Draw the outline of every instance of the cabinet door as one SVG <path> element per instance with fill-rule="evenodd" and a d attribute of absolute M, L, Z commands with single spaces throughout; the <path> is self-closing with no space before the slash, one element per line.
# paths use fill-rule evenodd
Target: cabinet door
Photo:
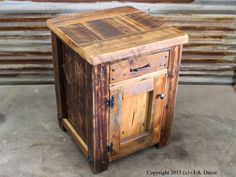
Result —
<path fill-rule="evenodd" d="M 166 86 L 166 75 L 162 75 L 155 78 L 150 79 L 135 83 L 126 85 L 110 91 L 110 99 L 114 101 L 114 105 L 110 109 L 110 118 L 109 143 L 112 144 L 112 151 L 110 154 L 110 160 L 114 159 L 133 152 L 151 145 L 158 143 L 160 138 L 161 124 L 161 118 L 162 118 Z"/>

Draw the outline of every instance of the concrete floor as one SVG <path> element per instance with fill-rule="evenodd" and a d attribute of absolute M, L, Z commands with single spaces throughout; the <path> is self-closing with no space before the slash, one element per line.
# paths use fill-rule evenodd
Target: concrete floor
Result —
<path fill-rule="evenodd" d="M 106 171 L 95 176 L 103 176 L 107 177 L 111 175 L 115 177 L 127 176 L 131 177 L 150 176 L 191 176 L 198 177 L 203 176 L 232 177 L 236 176 L 236 95 L 234 90 L 229 86 L 189 86 L 179 86 L 177 105 L 173 125 L 172 142 L 169 146 L 159 149 L 152 147 L 111 163 Z M 77 146 L 72 140 L 68 134 L 61 131 L 58 127 L 56 115 L 54 87 L 50 85 L 39 86 L 0 86 L 0 177 L 84 177 L 93 176 L 86 160 Z M 213 171 L 217 171 L 217 175 L 200 175 L 186 174 L 194 170 L 203 173 L 203 170 Z M 175 170 L 181 170 L 182 175 L 165 175 L 157 174 L 164 170 L 168 171 Z M 148 171 L 157 173 L 147 174 Z"/>

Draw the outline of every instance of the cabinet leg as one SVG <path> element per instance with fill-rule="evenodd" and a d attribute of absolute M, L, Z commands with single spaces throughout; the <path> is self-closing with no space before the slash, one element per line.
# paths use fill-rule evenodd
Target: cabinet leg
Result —
<path fill-rule="evenodd" d="M 93 173 L 96 174 L 97 174 L 101 172 L 106 171 L 108 167 L 108 162 L 106 161 L 101 160 L 97 160 L 94 162 L 95 161 L 90 161 L 90 166 L 92 170 Z"/>
<path fill-rule="evenodd" d="M 88 121 L 88 133 L 88 154 L 91 158 L 90 166 L 94 174 L 104 171 L 108 168 L 108 161 L 109 163 L 107 151 L 108 135 L 108 130 L 109 110 L 107 110 L 105 102 L 106 98 L 109 98 L 109 85 L 107 81 L 109 80 L 109 64 L 101 64 L 93 67 L 92 72 L 93 83 L 92 86 L 93 94 L 91 94 L 86 98 L 89 100 L 88 103 L 92 103 L 93 101 L 93 106 L 91 110 L 87 112 L 89 118 Z"/>
<path fill-rule="evenodd" d="M 157 149 L 158 147 L 158 149 L 161 148 L 162 148 L 168 145 L 169 145 L 169 141 L 162 141 L 160 142 L 155 145 Z"/>
<path fill-rule="evenodd" d="M 171 138 L 171 123 L 167 126 L 166 124 L 165 128 L 164 126 L 161 132 L 161 135 L 160 140 L 156 145 L 157 148 L 162 148 L 168 145 L 169 145 Z"/>
<path fill-rule="evenodd" d="M 58 123 L 60 127 L 63 131 L 66 131 L 66 129 L 64 128 L 62 119 L 66 117 L 66 109 L 65 102 L 66 104 L 65 93 L 65 88 L 64 90 L 65 82 L 63 72 L 60 66 L 63 64 L 62 59 L 62 43 L 57 36 L 53 33 L 51 33 L 52 41 L 53 57 L 54 69 L 55 83 L 55 87 L 57 102 L 57 107 L 58 115 L 57 113 Z"/>
<path fill-rule="evenodd" d="M 62 118 L 58 115 L 60 114 L 57 114 L 58 122 L 59 127 L 63 130 L 62 131 L 66 132 L 67 131 L 65 127 L 64 126 Z"/>

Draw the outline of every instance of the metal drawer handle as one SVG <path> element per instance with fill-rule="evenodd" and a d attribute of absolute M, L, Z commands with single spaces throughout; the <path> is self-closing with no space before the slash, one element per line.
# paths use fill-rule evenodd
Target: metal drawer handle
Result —
<path fill-rule="evenodd" d="M 132 68 L 131 67 L 130 72 L 136 72 L 144 70 L 152 66 L 149 64 L 145 64 L 147 65 L 137 68 Z"/>

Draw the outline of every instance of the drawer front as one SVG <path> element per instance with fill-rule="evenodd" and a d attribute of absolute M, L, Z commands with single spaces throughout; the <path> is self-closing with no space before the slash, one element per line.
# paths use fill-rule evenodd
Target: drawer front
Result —
<path fill-rule="evenodd" d="M 166 51 L 153 54 L 138 57 L 111 63 L 110 68 L 110 83 L 113 83 L 121 81 L 127 79 L 139 76 L 145 74 L 161 70 L 167 68 L 168 64 L 169 55 L 169 51 Z"/>

